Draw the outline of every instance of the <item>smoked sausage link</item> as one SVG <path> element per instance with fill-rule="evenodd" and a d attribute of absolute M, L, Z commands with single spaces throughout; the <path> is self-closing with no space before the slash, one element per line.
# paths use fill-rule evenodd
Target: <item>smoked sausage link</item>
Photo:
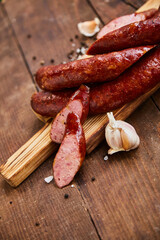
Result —
<path fill-rule="evenodd" d="M 69 99 L 73 93 L 73 90 L 64 90 L 62 95 L 62 92 L 54 92 L 54 94 L 50 92 L 44 92 L 46 91 L 38 92 L 34 93 L 31 98 L 31 106 L 34 111 L 39 114 L 43 116 L 50 117 L 55 117 L 60 110 L 64 107 L 65 107 L 69 100 Z"/>
<path fill-rule="evenodd" d="M 49 91 L 54 91 L 61 90 L 65 88 L 79 87 L 80 85 L 83 84 L 102 82 L 113 80 L 140 58 L 144 54 L 154 46 L 142 46 L 136 48 L 126 49 L 122 51 L 118 52 L 114 52 L 107 54 L 99 55 L 95 56 L 85 59 L 78 60 L 64 64 L 53 66 L 54 65 L 49 66 L 41 67 L 36 74 L 36 80 L 40 88 Z"/>
<path fill-rule="evenodd" d="M 95 114 L 107 112 L 123 106 L 125 104 L 137 98 L 151 89 L 155 86 L 160 82 L 160 45 L 150 50 L 148 53 L 147 53 L 137 62 L 114 81 L 107 83 L 101 84 L 100 86 L 92 88 L 90 95 L 90 113 Z"/>
<path fill-rule="evenodd" d="M 139 21 L 143 21 L 150 18 L 154 16 L 158 11 L 157 9 L 150 9 L 148 10 L 143 12 L 137 13 L 135 13 L 128 15 L 121 16 L 115 19 L 114 19 L 104 26 L 97 35 L 97 39 L 101 38 L 101 37 L 110 32 L 120 28 L 131 23 L 137 22 Z"/>
<path fill-rule="evenodd" d="M 123 49 L 150 44 L 156 44 L 160 43 L 160 16 L 158 16 L 147 20 L 133 23 L 127 25 L 108 33 L 93 43 L 88 50 L 87 53 L 92 55 L 106 53 L 114 51 L 119 51 Z"/>
<path fill-rule="evenodd" d="M 84 133 L 83 129 L 81 125 L 79 117 L 75 114 L 73 113 L 69 113 L 67 118 L 66 131 L 64 138 L 58 151 L 55 157 L 53 165 L 54 179 L 58 187 L 61 188 L 69 184 L 73 179 L 76 174 L 80 168 L 84 160 L 86 151 L 86 145 Z"/>
<path fill-rule="evenodd" d="M 68 104 L 59 112 L 55 118 L 52 123 L 51 129 L 51 133 L 50 135 L 53 142 L 60 143 L 62 142 L 64 136 L 66 124 L 66 120 L 69 113 L 72 112 L 73 112 L 78 115 L 82 123 L 86 120 L 89 110 L 89 89 L 87 86 L 83 85 L 81 85 L 81 87 L 73 94 L 69 100 Z"/>

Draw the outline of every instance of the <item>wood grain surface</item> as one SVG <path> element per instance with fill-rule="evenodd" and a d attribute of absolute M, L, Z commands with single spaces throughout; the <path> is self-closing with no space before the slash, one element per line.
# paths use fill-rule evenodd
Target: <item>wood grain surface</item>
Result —
<path fill-rule="evenodd" d="M 15 190 L 0 178 L 0 239 L 101 239 L 160 239 L 160 233 L 159 173 L 160 167 L 159 162 L 160 150 L 159 146 L 160 138 L 160 92 L 157 93 L 137 109 L 127 121 L 135 127 L 141 139 L 141 143 L 139 148 L 130 152 L 121 152 L 109 157 L 108 161 L 103 161 L 108 149 L 105 141 L 86 157 L 84 164 L 74 180 L 73 187 L 69 186 L 63 189 L 58 189 L 53 182 L 46 184 L 43 178 L 52 175 L 52 163 L 54 155 L 45 162 L 23 183 Z M 55 1 L 26 1 L 9 0 L 0 5 L 0 42 L 1 46 L 0 59 L 0 77 L 2 85 L 0 90 L 1 108 L 1 125 L 0 132 L 1 140 L 0 147 L 1 153 L 0 164 L 4 163 L 8 157 L 32 136 L 36 131 L 42 127 L 42 123 L 35 117 L 30 108 L 29 103 L 30 96 L 35 89 L 33 76 L 43 59 L 47 65 L 53 58 L 56 64 L 65 61 L 70 61 L 67 57 L 68 53 L 80 46 L 82 41 L 88 44 L 93 41 L 93 38 L 89 40 L 79 35 L 76 24 L 80 21 L 92 19 L 97 16 L 105 22 L 115 17 L 135 11 L 145 1 L 101 1 L 86 0 L 67 1 L 63 0 Z M 64 198 L 64 194 L 68 194 L 68 198 Z M 75 48 L 71 44 L 75 42 Z M 79 38 L 74 37 L 78 34 Z"/>

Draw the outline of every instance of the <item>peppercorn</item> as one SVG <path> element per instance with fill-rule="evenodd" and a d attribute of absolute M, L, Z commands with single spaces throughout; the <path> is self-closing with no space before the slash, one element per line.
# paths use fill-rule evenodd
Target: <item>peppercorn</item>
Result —
<path fill-rule="evenodd" d="M 91 180 L 92 182 L 95 181 L 95 177 L 92 177 Z"/>
<path fill-rule="evenodd" d="M 66 193 L 64 196 L 65 199 L 68 199 L 69 195 Z"/>

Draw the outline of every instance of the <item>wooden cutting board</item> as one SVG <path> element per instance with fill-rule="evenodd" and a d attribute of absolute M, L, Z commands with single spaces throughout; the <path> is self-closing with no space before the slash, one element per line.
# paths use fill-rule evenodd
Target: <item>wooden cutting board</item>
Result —
<path fill-rule="evenodd" d="M 15 187 L 19 185 L 23 181 L 43 162 L 54 152 L 58 149 L 58 145 L 52 142 L 50 138 L 50 131 L 51 125 L 49 121 L 43 128 L 39 131 L 25 144 L 9 158 L 5 164 L 1 166 L 0 170 L 3 177 L 10 185 Z M 106 114 L 102 114 L 93 117 L 89 117 L 83 126 L 84 128 L 87 145 L 87 153 L 90 153 L 104 138 L 104 129 L 107 123 L 108 123 L 108 119 Z M 117 120 L 121 119 L 122 120 L 126 119 L 131 113 L 149 97 L 160 87 L 160 84 L 159 84 L 147 93 L 130 103 L 125 105 L 121 108 L 114 111 L 114 115 Z M 152 8 L 158 8 L 160 5 L 160 0 L 150 0 L 140 8 L 137 12 L 143 11 Z"/>

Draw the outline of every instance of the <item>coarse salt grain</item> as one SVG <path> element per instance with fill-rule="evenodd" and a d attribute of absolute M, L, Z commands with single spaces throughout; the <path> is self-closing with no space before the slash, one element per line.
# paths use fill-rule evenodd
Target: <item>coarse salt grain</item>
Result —
<path fill-rule="evenodd" d="M 106 155 L 104 158 L 105 161 L 108 160 L 108 156 Z"/>
<path fill-rule="evenodd" d="M 72 47 L 75 47 L 77 45 L 74 43 L 72 43 Z"/>
<path fill-rule="evenodd" d="M 77 48 L 76 51 L 76 53 L 80 53 L 81 52 L 80 48 Z"/>
<path fill-rule="evenodd" d="M 74 185 L 74 184 L 72 184 L 71 186 L 73 189 Z"/>
<path fill-rule="evenodd" d="M 47 183 L 49 183 L 53 180 L 53 176 L 49 176 L 50 177 L 47 177 L 43 180 Z"/>
<path fill-rule="evenodd" d="M 81 49 L 81 53 L 84 54 L 85 54 L 87 49 L 83 47 Z"/>

